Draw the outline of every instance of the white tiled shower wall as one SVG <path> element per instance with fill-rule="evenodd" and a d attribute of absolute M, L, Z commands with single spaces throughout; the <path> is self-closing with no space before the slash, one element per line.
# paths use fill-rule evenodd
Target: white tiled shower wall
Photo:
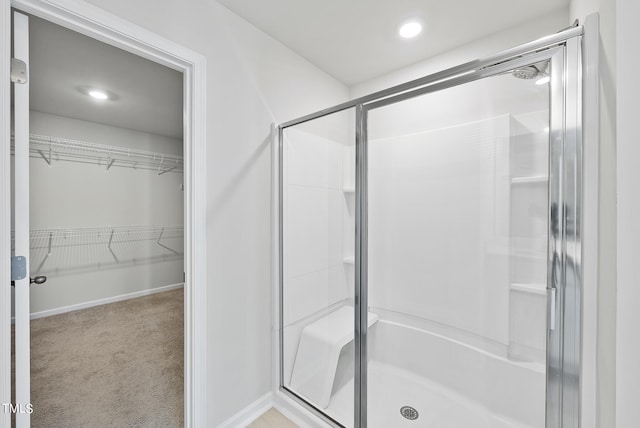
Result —
<path fill-rule="evenodd" d="M 285 290 L 283 294 L 285 384 L 289 383 L 301 332 L 304 327 L 337 307 L 348 303 L 353 295 L 353 263 L 348 260 L 353 258 L 353 193 L 347 189 L 353 188 L 353 168 L 349 168 L 348 158 L 353 159 L 353 138 L 349 138 L 349 132 L 353 130 L 353 125 L 349 121 L 350 113 L 343 113 L 323 119 L 316 124 L 291 128 L 284 130 L 284 214 L 284 226 L 283 230 L 285 246 L 284 261 Z"/>

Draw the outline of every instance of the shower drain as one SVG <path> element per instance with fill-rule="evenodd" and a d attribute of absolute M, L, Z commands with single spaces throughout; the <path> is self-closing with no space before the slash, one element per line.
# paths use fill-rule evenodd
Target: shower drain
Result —
<path fill-rule="evenodd" d="M 414 408 L 410 406 L 402 406 L 400 410 L 401 415 L 405 418 L 411 420 L 416 420 L 419 416 L 419 415 L 418 411 Z"/>

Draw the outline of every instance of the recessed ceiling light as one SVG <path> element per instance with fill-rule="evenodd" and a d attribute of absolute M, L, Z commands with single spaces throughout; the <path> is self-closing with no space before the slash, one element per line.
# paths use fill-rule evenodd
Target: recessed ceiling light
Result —
<path fill-rule="evenodd" d="M 80 93 L 84 95 L 100 101 L 116 101 L 120 98 L 117 94 L 109 90 L 108 90 L 93 86 L 84 85 L 80 86 L 76 86 L 75 89 Z"/>
<path fill-rule="evenodd" d="M 400 27 L 398 32 L 401 37 L 409 39 L 417 36 L 422 30 L 422 26 L 419 22 L 415 21 L 411 21 L 404 24 Z"/>
<path fill-rule="evenodd" d="M 94 98 L 100 100 L 106 100 L 109 98 L 108 94 L 102 91 L 98 90 L 90 90 L 87 94 Z"/>

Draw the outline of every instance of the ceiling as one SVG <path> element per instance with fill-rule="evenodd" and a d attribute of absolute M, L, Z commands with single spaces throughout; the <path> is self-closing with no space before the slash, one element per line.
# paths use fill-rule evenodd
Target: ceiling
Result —
<path fill-rule="evenodd" d="M 315 1 L 284 0 L 217 0 L 222 4 L 347 85 L 354 85 L 414 63 L 479 38 L 564 8 L 569 4 L 569 0 L 539 0 L 535 1 L 511 0 L 330 0 Z M 397 34 L 398 26 L 410 18 L 417 18 L 424 22 L 424 30 L 417 38 L 402 41 Z"/>
<path fill-rule="evenodd" d="M 30 106 L 32 110 L 177 138 L 182 138 L 183 127 L 182 80 L 181 73 L 49 22 L 30 16 Z M 83 87 L 94 87 L 109 91 L 118 98 L 114 100 L 98 101 L 81 92 Z"/>

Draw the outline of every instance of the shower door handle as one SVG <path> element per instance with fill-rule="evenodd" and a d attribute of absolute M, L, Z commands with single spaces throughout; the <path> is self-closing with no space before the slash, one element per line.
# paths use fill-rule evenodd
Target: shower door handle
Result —
<path fill-rule="evenodd" d="M 31 277 L 30 280 L 30 284 L 34 284 L 39 285 L 43 284 L 47 281 L 47 277 L 45 276 L 38 276 L 34 277 Z"/>
<path fill-rule="evenodd" d="M 556 288 L 547 288 L 547 302 L 548 324 L 548 330 L 555 330 L 556 326 Z"/>
<path fill-rule="evenodd" d="M 39 285 L 43 284 L 47 281 L 47 277 L 45 276 L 38 276 L 34 277 L 31 277 L 30 280 L 30 284 L 34 284 Z M 11 286 L 15 286 L 15 282 L 13 279 L 11 282 Z"/>

